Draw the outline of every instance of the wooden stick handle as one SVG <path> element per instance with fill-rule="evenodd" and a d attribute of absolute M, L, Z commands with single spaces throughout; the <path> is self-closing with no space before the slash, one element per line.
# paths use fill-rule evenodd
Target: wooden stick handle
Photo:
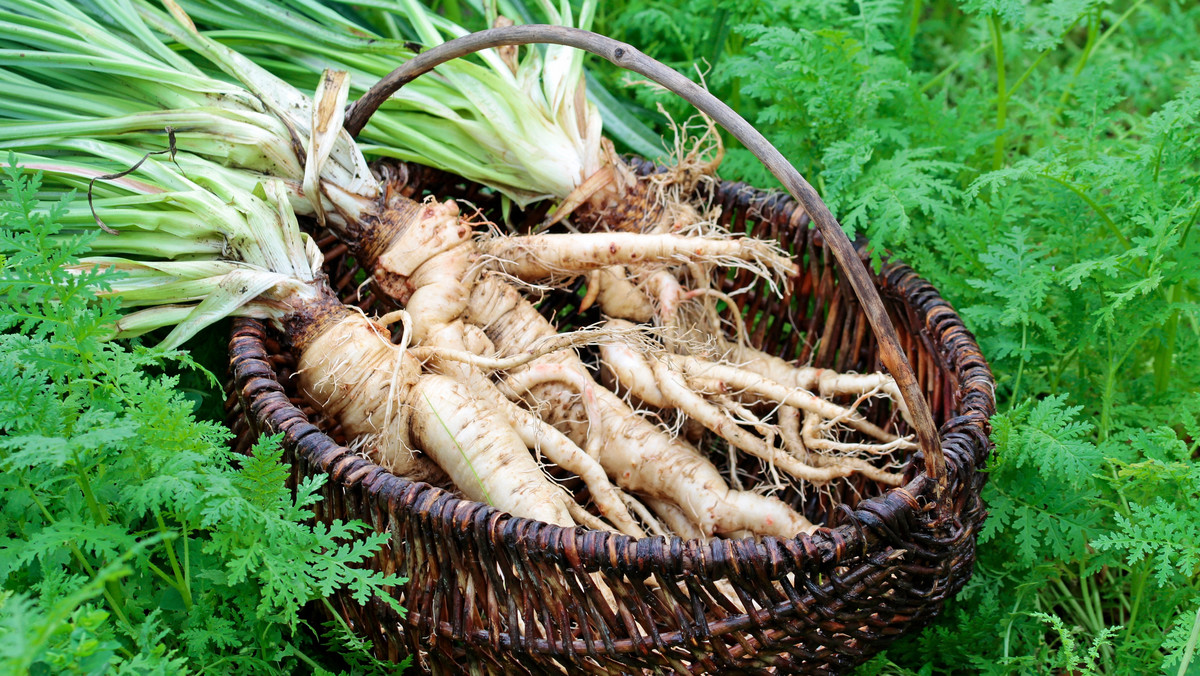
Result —
<path fill-rule="evenodd" d="M 488 48 L 537 43 L 550 43 L 574 47 L 601 56 L 617 66 L 636 72 L 677 93 L 726 129 L 757 157 L 801 204 L 824 237 L 862 304 L 878 340 L 881 359 L 896 381 L 915 424 L 920 446 L 924 454 L 926 473 L 938 483 L 939 494 L 946 481 L 945 461 L 932 415 L 881 299 L 863 263 L 838 222 L 806 179 L 747 121 L 710 93 L 672 69 L 627 44 L 581 29 L 550 25 L 520 25 L 481 31 L 449 41 L 420 53 L 385 77 L 349 108 L 343 127 L 356 137 L 377 108 L 407 83 L 447 61 Z"/>

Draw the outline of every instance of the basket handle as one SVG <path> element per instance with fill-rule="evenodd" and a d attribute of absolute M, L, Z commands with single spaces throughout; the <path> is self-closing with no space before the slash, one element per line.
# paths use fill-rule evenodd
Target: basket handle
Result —
<path fill-rule="evenodd" d="M 531 24 L 489 29 L 464 36 L 423 51 L 383 78 L 348 109 L 343 126 L 353 136 L 357 136 L 377 108 L 404 85 L 445 62 L 485 49 L 502 46 L 547 43 L 558 44 L 584 50 L 603 57 L 617 66 L 636 72 L 677 93 L 726 129 L 757 157 L 800 203 L 818 227 L 862 304 L 879 343 L 881 359 L 895 380 L 914 420 L 927 475 L 936 481 L 939 497 L 946 482 L 945 460 L 931 413 L 911 367 L 901 347 L 894 327 L 862 261 L 838 222 L 809 183 L 760 132 L 723 102 L 681 74 L 627 44 L 585 30 L 563 26 Z"/>

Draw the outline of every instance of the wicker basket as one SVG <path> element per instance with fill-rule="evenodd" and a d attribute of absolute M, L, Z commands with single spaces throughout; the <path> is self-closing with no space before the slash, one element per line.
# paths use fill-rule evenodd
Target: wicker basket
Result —
<path fill-rule="evenodd" d="M 333 604 L 355 630 L 372 642 L 379 657 L 394 660 L 413 654 L 418 667 L 436 673 L 676 673 L 838 673 L 866 660 L 893 641 L 928 624 L 973 573 L 976 535 L 985 514 L 980 498 L 988 449 L 988 418 L 994 411 L 994 381 L 975 341 L 949 304 L 907 266 L 891 261 L 874 278 L 939 425 L 948 483 L 940 502 L 917 454 L 908 464 L 906 486 L 887 490 L 860 478 L 833 494 L 781 495 L 829 530 L 790 539 L 688 541 L 658 537 L 640 539 L 525 520 L 393 475 L 341 445 L 341 430 L 315 418 L 291 385 L 294 359 L 259 321 L 237 320 L 230 345 L 232 381 L 228 412 L 243 451 L 261 431 L 283 432 L 293 479 L 314 474 L 328 475 L 316 516 L 318 520 L 359 519 L 392 536 L 372 565 L 411 580 L 392 593 L 409 612 L 400 617 L 378 598 L 362 606 L 339 594 Z M 876 342 L 857 301 L 802 211 L 786 196 L 725 182 L 711 189 L 727 226 L 736 231 L 780 240 L 801 263 L 802 272 L 785 300 L 759 290 L 739 296 L 753 342 L 763 350 L 843 371 L 879 371 Z M 401 165 L 412 191 L 466 200 L 493 216 L 498 205 L 485 189 L 436 170 Z M 321 237 L 331 282 L 353 303 L 362 276 L 342 245 Z M 560 326 L 589 323 L 599 317 L 575 311 L 574 294 L 560 294 L 541 304 Z M 603 579 L 620 607 L 609 607 L 592 579 Z M 368 310 L 379 309 L 370 294 L 356 303 Z M 885 421 L 890 413 L 881 406 L 867 415 Z M 542 213 L 510 216 L 536 224 Z"/>

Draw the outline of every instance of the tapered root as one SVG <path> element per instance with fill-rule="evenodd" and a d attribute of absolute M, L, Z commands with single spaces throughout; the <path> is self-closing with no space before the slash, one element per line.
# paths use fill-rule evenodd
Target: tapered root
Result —
<path fill-rule="evenodd" d="M 599 416 L 601 433 L 597 459 L 614 482 L 625 490 L 676 504 L 703 535 L 746 530 L 788 538 L 816 527 L 781 501 L 770 497 L 730 490 L 710 461 L 684 441 L 667 436 L 662 430 L 633 411 L 617 395 L 593 382 L 582 362 L 572 352 L 548 355 L 510 375 L 507 385 L 515 395 L 524 391 L 523 399 L 536 406 L 541 418 L 556 427 L 577 444 L 588 445 L 590 420 Z M 468 319 L 484 329 L 500 353 L 522 353 L 543 336 L 554 334 L 554 328 L 519 293 L 493 277 L 485 277 L 476 285 L 469 304 Z M 586 399 L 577 395 L 591 385 L 596 411 L 586 411 Z M 572 386 L 562 387 L 561 382 L 572 382 Z"/>
<path fill-rule="evenodd" d="M 901 475 L 885 471 L 859 458 L 825 457 L 809 452 L 836 449 L 846 454 L 861 451 L 882 455 L 913 448 L 911 442 L 887 433 L 860 416 L 853 406 L 845 408 L 799 390 L 790 390 L 759 375 L 741 371 L 733 367 L 661 351 L 648 357 L 629 346 L 618 343 L 605 343 L 601 348 L 602 363 L 624 390 L 649 406 L 676 409 L 683 415 L 700 423 L 736 448 L 800 480 L 821 484 L 858 473 L 889 485 L 898 485 Z M 828 429 L 845 424 L 883 441 L 877 444 L 849 444 L 823 438 Z M 731 392 L 786 412 L 780 414 L 780 426 L 771 425 L 727 394 Z M 797 421 L 798 409 L 806 412 L 809 423 L 801 432 Z M 775 444 L 781 434 L 785 447 L 794 451 L 789 454 Z M 786 431 L 781 429 L 785 416 L 789 424 Z"/>
<path fill-rule="evenodd" d="M 749 269 L 776 289 L 780 280 L 796 274 L 795 264 L 772 243 L 757 239 L 705 236 L 686 236 L 665 234 L 602 233 L 552 234 L 521 236 L 500 236 L 481 243 L 482 252 L 493 268 L 525 281 L 543 281 L 559 277 L 577 275 L 612 266 L 627 265 L 640 266 L 700 261 L 729 268 Z"/>
<path fill-rule="evenodd" d="M 422 374 L 418 363 L 366 317 L 347 312 L 339 319 L 327 323 L 302 349 L 299 362 L 300 390 L 326 414 L 338 420 L 349 436 L 374 440 L 371 448 L 380 463 L 397 473 L 418 480 L 437 475 L 447 475 L 465 495 L 518 515 L 567 526 L 575 525 L 569 514 L 567 494 L 549 482 L 509 425 L 472 394 L 466 386 L 442 376 Z"/>
<path fill-rule="evenodd" d="M 723 356 L 725 361 L 736 364 L 743 370 L 758 374 L 786 386 L 820 393 L 824 397 L 847 396 L 859 396 L 876 390 L 891 400 L 901 413 L 902 417 L 911 424 L 909 412 L 894 380 L 890 375 L 883 373 L 864 374 L 840 373 L 832 370 L 806 366 L 799 366 L 746 345 L 729 345 Z"/>
<path fill-rule="evenodd" d="M 548 425 L 529 412 L 510 402 L 505 401 L 503 407 L 513 425 L 527 446 L 538 451 L 556 465 L 577 475 L 583 480 L 600 512 L 620 532 L 635 537 L 645 537 L 645 533 L 630 513 L 620 491 L 612 485 L 601 466 L 558 430 Z"/>

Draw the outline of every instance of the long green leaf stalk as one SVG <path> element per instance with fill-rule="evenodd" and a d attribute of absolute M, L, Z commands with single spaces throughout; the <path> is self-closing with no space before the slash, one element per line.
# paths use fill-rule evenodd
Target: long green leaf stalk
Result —
<path fill-rule="evenodd" d="M 175 326 L 161 346 L 175 348 L 207 326 L 230 314 L 277 320 L 311 295 L 323 259 L 313 243 L 301 234 L 280 181 L 264 181 L 250 193 L 236 184 L 244 181 L 219 165 L 182 154 L 171 160 L 146 159 L 136 173 L 136 180 L 105 178 L 143 159 L 141 151 L 121 144 L 81 139 L 49 141 L 12 157 L 17 165 L 42 171 L 47 198 L 78 191 L 80 184 L 97 179 L 97 211 L 117 234 L 97 236 L 95 250 L 116 256 L 92 256 L 69 268 L 84 273 L 97 267 L 112 268 L 124 274 L 104 294 L 121 296 L 123 307 L 135 310 L 116 323 L 115 336 L 132 336 L 167 326 Z M 89 210 L 68 209 L 62 238 L 96 227 Z"/>
<path fill-rule="evenodd" d="M 362 147 L 366 154 L 418 162 L 443 169 L 493 187 L 522 205 L 543 198 L 563 199 L 603 165 L 598 107 L 584 99 L 583 55 L 576 50 L 554 45 L 544 51 L 529 48 L 521 59 L 493 50 L 481 53 L 479 62 L 461 61 L 441 67 L 436 76 L 417 82 L 389 102 L 362 132 Z M 403 32 L 393 22 L 384 25 L 352 24 L 344 17 L 307 1 L 268 3 L 251 0 L 217 3 L 204 0 L 183 0 L 180 5 L 211 38 L 232 47 L 268 70 L 308 91 L 326 67 L 350 72 L 351 94 L 356 97 L 413 54 L 413 41 L 428 48 L 469 32 L 414 0 L 396 0 L 368 3 L 383 16 L 403 18 Z M 596 3 L 588 0 L 575 15 L 568 2 L 541 5 L 550 22 L 589 27 Z"/>
<path fill-rule="evenodd" d="M 598 109 L 585 98 L 581 52 L 561 46 L 527 50 L 521 59 L 492 50 L 481 55 L 481 63 L 461 60 L 445 65 L 389 100 L 371 121 L 358 148 L 347 134 L 330 133 L 326 155 L 319 152 L 325 141 L 312 142 L 313 100 L 289 84 L 322 91 L 327 64 L 348 73 L 338 89 L 325 92 L 330 100 L 365 90 L 397 63 L 412 56 L 409 42 L 371 33 L 319 4 L 296 0 L 278 5 L 257 0 L 238 0 L 220 5 L 202 0 L 166 1 L 167 13 L 142 0 L 99 0 L 85 10 L 57 0 L 36 12 L 25 0 L 0 1 L 0 28 L 9 29 L 0 42 L 0 81 L 11 82 L 18 95 L 0 104 L 0 115 L 31 122 L 0 131 L 0 140 L 11 144 L 54 135 L 94 135 L 163 147 L 167 128 L 174 129 L 182 148 L 230 166 L 260 172 L 286 180 L 297 214 L 335 217 L 334 227 L 351 227 L 369 217 L 380 193 L 366 166 L 363 152 L 440 167 L 493 187 L 521 205 L 547 197 L 564 202 L 560 215 L 590 203 L 594 219 L 609 204 L 655 204 L 602 138 Z M 467 32 L 409 0 L 373 3 L 373 7 L 404 10 L 409 32 L 428 45 Z M 179 54 L 175 43 L 184 45 L 224 73 L 222 77 L 209 76 Z M 571 24 L 576 18 L 565 1 L 558 7 L 542 2 L 542 11 L 553 20 Z M 82 64 L 95 62 L 99 51 L 106 54 L 99 73 L 84 80 L 79 75 Z M 49 114 L 38 111 L 38 100 L 55 100 L 59 110 Z M 577 23 L 589 24 L 594 3 L 584 2 Z M 629 206 L 629 214 L 658 213 L 654 207 Z M 193 18 L 202 26 L 217 26 L 220 31 L 200 32 Z M 295 24 L 287 33 L 277 28 L 287 20 Z M 616 224 L 619 229 L 637 229 L 643 226 Z M 311 163 L 305 152 L 319 153 Z"/>
<path fill-rule="evenodd" d="M 335 118 L 319 119 L 316 113 L 335 114 L 348 92 L 335 73 L 316 102 L 229 49 L 188 30 L 189 20 L 176 9 L 177 20 L 146 4 L 125 0 L 100 0 L 94 15 L 59 0 L 37 9 L 22 0 L 4 1 L 0 5 L 0 79 L 14 95 L 0 101 L 0 115 L 13 121 L 0 127 L 0 143 L 18 149 L 60 138 L 107 138 L 149 149 L 164 149 L 173 137 L 179 149 L 243 171 L 225 173 L 226 179 L 249 191 L 265 177 L 283 180 L 294 208 L 303 214 L 332 215 L 342 224 L 359 219 L 381 193 L 360 151 Z M 247 84 L 234 84 L 201 72 L 169 48 L 161 37 L 167 31 Z M 80 65 L 94 61 L 100 44 L 106 54 L 103 69 L 81 80 Z M 56 105 L 35 105 L 48 99 Z"/>

